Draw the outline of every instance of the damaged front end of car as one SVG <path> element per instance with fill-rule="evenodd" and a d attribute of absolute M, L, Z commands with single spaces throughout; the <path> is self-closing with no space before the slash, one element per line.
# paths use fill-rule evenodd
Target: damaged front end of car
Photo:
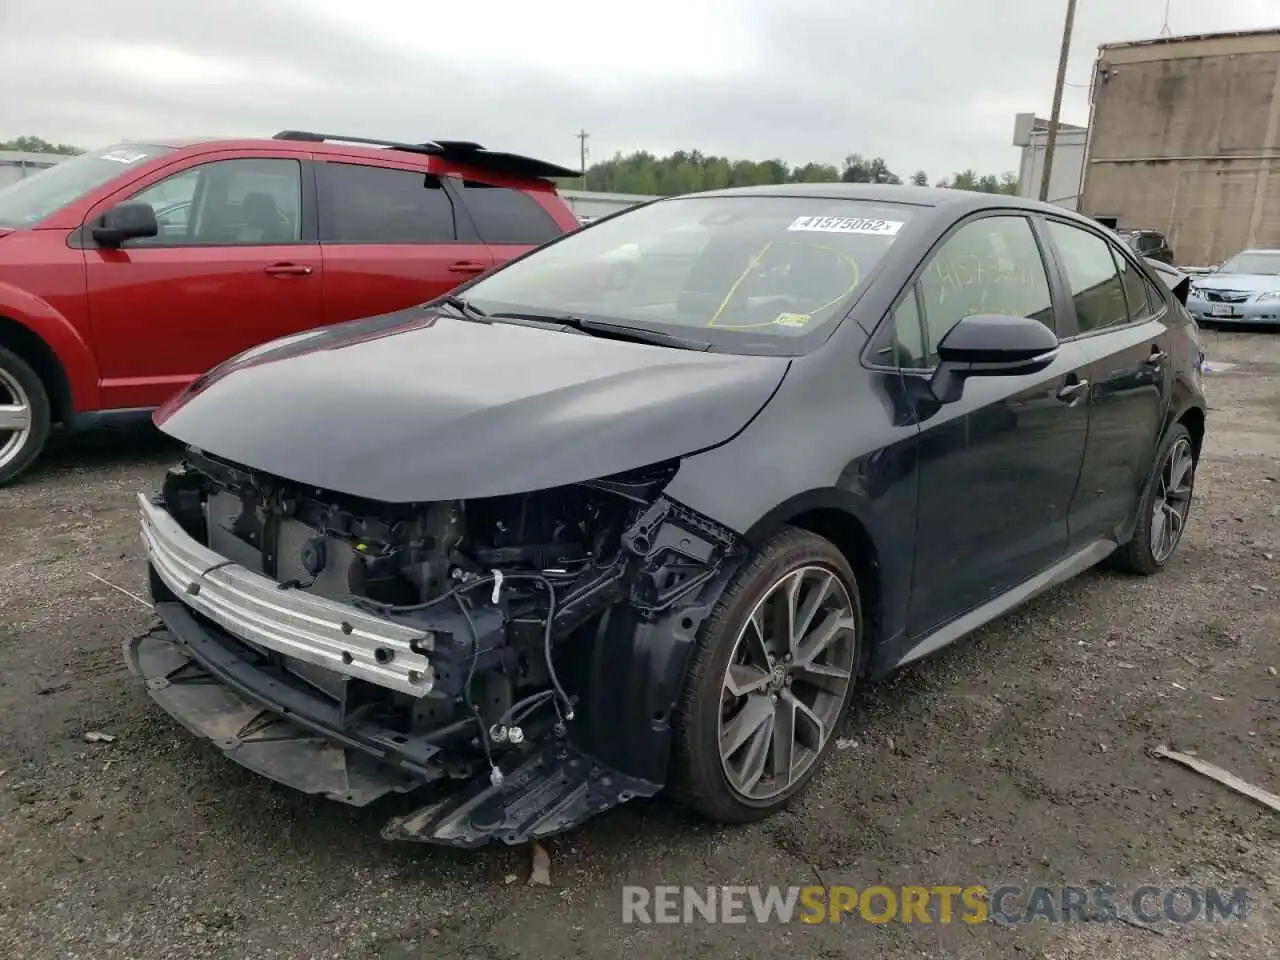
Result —
<path fill-rule="evenodd" d="M 384 837 L 472 848 L 496 839 L 515 844 L 562 831 L 628 800 L 655 794 L 666 784 L 672 718 L 698 628 L 746 551 L 738 536 L 663 495 L 677 462 L 535 492 L 448 502 L 389 504 L 321 490 L 235 464 L 191 448 L 156 495 L 138 498 L 158 624 L 126 645 L 129 664 L 165 711 L 243 766 L 299 790 L 361 807 L 386 794 L 420 790 L 432 795 L 425 807 L 387 823 Z"/>

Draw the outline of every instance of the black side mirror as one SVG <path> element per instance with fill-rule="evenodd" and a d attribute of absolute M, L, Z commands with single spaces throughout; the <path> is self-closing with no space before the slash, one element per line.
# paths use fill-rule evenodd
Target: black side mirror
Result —
<path fill-rule="evenodd" d="M 961 399 L 964 380 L 974 376 L 1015 376 L 1039 372 L 1050 366 L 1058 356 L 1059 346 L 1056 334 L 1039 321 L 1024 317 L 1001 315 L 972 315 L 961 319 L 943 338 L 938 346 L 939 364 L 930 382 L 931 390 L 940 402 L 949 403 Z"/>
<path fill-rule="evenodd" d="M 124 203 L 113 208 L 102 215 L 92 229 L 92 236 L 98 245 L 107 248 L 118 248 L 129 239 L 153 237 L 158 235 L 159 227 L 153 207 L 146 203 Z"/>

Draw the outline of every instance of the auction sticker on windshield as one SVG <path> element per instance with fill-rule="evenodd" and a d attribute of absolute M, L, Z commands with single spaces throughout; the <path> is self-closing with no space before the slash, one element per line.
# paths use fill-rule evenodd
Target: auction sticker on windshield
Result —
<path fill-rule="evenodd" d="M 775 325 L 800 328 L 807 326 L 811 319 L 811 314 L 787 313 L 781 313 L 773 322 Z"/>
<path fill-rule="evenodd" d="M 854 234 L 895 236 L 903 225 L 902 221 L 856 217 L 822 216 L 800 216 L 789 225 L 787 231 L 803 231 Z"/>
<path fill-rule="evenodd" d="M 113 150 L 102 155 L 99 159 L 126 164 L 132 164 L 147 157 L 147 153 L 133 150 Z"/>

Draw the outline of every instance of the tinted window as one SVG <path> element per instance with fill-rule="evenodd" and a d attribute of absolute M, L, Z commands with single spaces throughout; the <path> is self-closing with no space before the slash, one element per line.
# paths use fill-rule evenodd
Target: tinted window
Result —
<path fill-rule="evenodd" d="M 564 232 L 534 198 L 520 191 L 473 181 L 463 181 L 464 202 L 482 240 L 489 243 L 508 243 L 538 245 L 556 237 Z"/>
<path fill-rule="evenodd" d="M 1144 319 L 1156 311 L 1151 306 L 1152 294 L 1149 283 L 1133 265 L 1124 257 L 1117 253 L 1115 258 L 1118 265 L 1124 291 L 1129 319 L 1133 321 Z"/>
<path fill-rule="evenodd" d="M 826 198 L 739 195 L 679 197 L 636 207 L 567 235 L 469 286 L 466 296 L 483 310 L 578 316 L 678 332 L 727 351 L 774 353 L 788 351 L 785 341 L 815 333 L 840 319 L 848 302 L 916 213 L 914 206 Z"/>
<path fill-rule="evenodd" d="M 1053 329 L 1052 303 L 1044 263 L 1029 222 L 1024 217 L 998 216 L 971 221 L 951 235 L 930 261 L 919 281 L 925 315 L 926 339 L 926 356 L 930 365 L 937 363 L 937 344 L 962 317 L 978 314 L 999 314 L 1032 318 Z"/>
<path fill-rule="evenodd" d="M 1049 221 L 1049 229 L 1063 261 L 1077 314 L 1079 327 L 1082 333 L 1127 322 L 1128 313 L 1123 284 L 1109 245 L 1103 238 L 1076 227 L 1056 221 Z"/>
<path fill-rule="evenodd" d="M 301 239 L 301 164 L 294 159 L 255 158 L 217 161 L 192 167 L 147 187 L 130 198 L 131 202 L 149 203 L 154 209 L 161 232 L 155 237 L 129 241 L 128 246 L 220 245 L 232 246 L 296 243 Z"/>
<path fill-rule="evenodd" d="M 438 179 L 418 172 L 344 163 L 325 164 L 328 189 L 328 205 L 322 220 L 322 241 L 338 243 L 436 243 L 453 241 L 456 236 L 452 203 Z"/>

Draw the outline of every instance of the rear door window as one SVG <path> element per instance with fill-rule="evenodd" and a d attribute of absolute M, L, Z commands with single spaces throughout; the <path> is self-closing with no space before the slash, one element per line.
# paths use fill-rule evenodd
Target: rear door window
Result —
<path fill-rule="evenodd" d="M 322 203 L 320 225 L 322 242 L 341 244 L 425 244 L 454 242 L 457 236 L 452 201 L 438 178 L 415 171 L 348 163 L 329 162 L 323 165 L 326 202 Z"/>
<path fill-rule="evenodd" d="M 1158 310 L 1152 306 L 1152 301 L 1158 301 L 1163 306 L 1158 294 L 1152 290 L 1151 285 L 1134 265 L 1116 249 L 1112 252 L 1118 265 L 1130 320 L 1135 321 L 1144 320 Z"/>
<path fill-rule="evenodd" d="M 462 180 L 463 202 L 482 241 L 493 244 L 539 245 L 561 235 L 563 231 L 553 218 L 532 196 L 520 190 L 488 184 L 481 181 Z"/>
<path fill-rule="evenodd" d="M 1108 241 L 1089 231 L 1055 220 L 1049 220 L 1048 228 L 1062 260 L 1072 295 L 1080 332 L 1085 333 L 1126 323 L 1129 318 L 1124 286 Z"/>

